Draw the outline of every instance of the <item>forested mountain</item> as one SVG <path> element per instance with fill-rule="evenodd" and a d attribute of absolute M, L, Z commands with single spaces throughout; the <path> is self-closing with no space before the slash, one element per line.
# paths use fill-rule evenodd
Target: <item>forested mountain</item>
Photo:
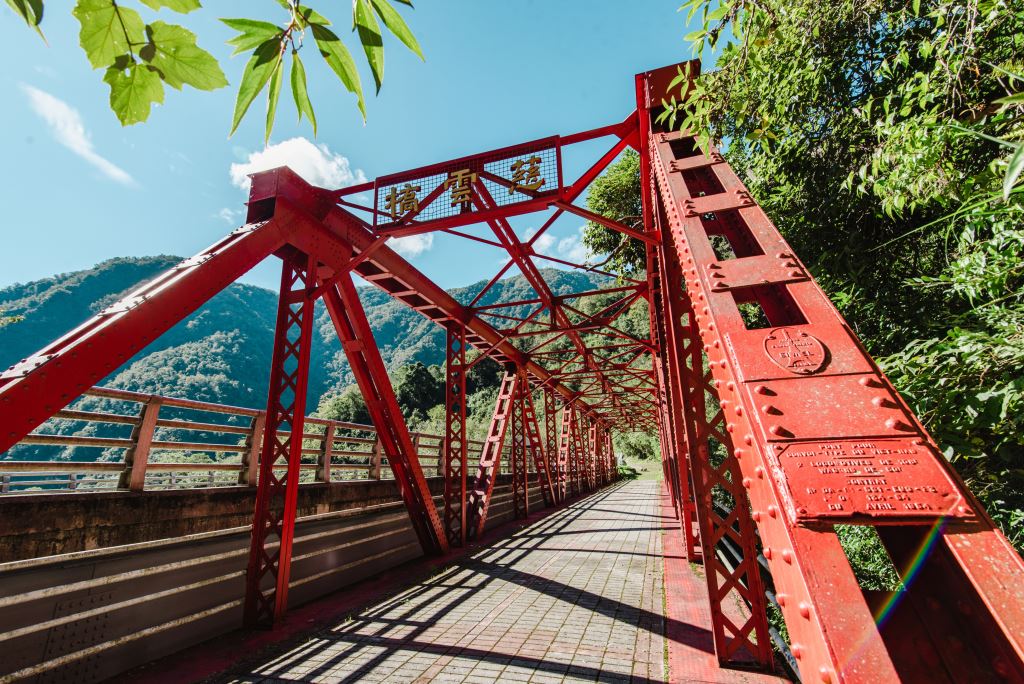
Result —
<path fill-rule="evenodd" d="M 262 407 L 265 402 L 277 301 L 276 292 L 250 285 L 234 284 L 213 298 L 198 311 L 169 330 L 98 385 L 249 407 Z M 145 281 L 181 261 L 179 257 L 159 256 L 140 258 L 115 258 L 89 269 L 0 289 L 0 314 L 23 317 L 18 323 L 0 327 L 0 369 L 17 362 L 69 331 Z M 379 348 L 390 371 L 415 362 L 431 365 L 444 363 L 444 333 L 439 327 L 379 290 L 366 286 L 359 289 Z M 322 395 L 339 392 L 352 380 L 329 318 L 322 306 L 318 308 L 312 352 L 308 406 L 316 408 Z M 519 276 L 500 281 L 485 298 L 484 303 L 518 300 L 535 296 L 525 279 Z M 556 293 L 588 289 L 600 282 L 597 276 L 574 272 L 552 271 L 545 274 Z M 458 301 L 469 302 L 484 285 L 484 281 L 450 292 Z"/>

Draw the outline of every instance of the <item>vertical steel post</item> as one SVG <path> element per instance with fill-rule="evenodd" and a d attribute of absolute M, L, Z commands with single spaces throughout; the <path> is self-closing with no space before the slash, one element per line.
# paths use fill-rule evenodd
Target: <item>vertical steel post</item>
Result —
<path fill-rule="evenodd" d="M 511 434 L 510 443 L 510 467 L 512 479 L 512 494 L 514 518 L 524 518 L 528 516 L 528 473 L 527 460 L 528 438 L 524 416 L 524 392 L 529 392 L 521 377 L 513 398 L 509 426 Z"/>
<path fill-rule="evenodd" d="M 264 433 L 247 575 L 244 619 L 247 626 L 272 626 L 286 611 L 305 415 L 307 381 L 315 298 L 313 294 L 316 264 L 315 259 L 306 255 L 294 254 L 285 258 L 283 263 L 267 409 L 267 425 Z M 277 548 L 273 550 L 273 537 L 277 537 Z"/>
<path fill-rule="evenodd" d="M 559 437 L 557 419 L 558 408 L 556 404 L 556 393 L 549 386 L 545 386 L 543 391 L 544 397 L 544 435 L 545 453 L 552 479 L 555 499 L 555 503 L 559 503 L 565 498 L 565 473 L 561 463 L 559 447 Z"/>
<path fill-rule="evenodd" d="M 466 433 L 466 342 L 464 325 L 453 321 L 446 326 L 445 436 L 443 441 L 444 465 L 444 523 L 446 535 L 451 546 L 465 546 L 467 531 L 466 519 L 467 487 L 467 455 L 468 447 Z"/>

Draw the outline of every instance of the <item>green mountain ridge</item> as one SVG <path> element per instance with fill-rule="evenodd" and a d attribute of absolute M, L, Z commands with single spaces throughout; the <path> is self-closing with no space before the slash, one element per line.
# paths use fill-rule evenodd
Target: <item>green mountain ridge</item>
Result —
<path fill-rule="evenodd" d="M 97 385 L 259 409 L 265 405 L 278 294 L 265 288 L 236 283 L 222 291 L 189 317 L 175 325 Z M 179 257 L 163 255 L 151 257 L 110 259 L 88 269 L 0 289 L 0 313 L 24 317 L 20 322 L 0 328 L 0 368 L 7 367 L 45 347 L 138 286 L 181 261 Z M 383 292 L 371 287 L 360 287 L 360 293 L 381 354 L 390 372 L 410 363 L 444 364 L 444 332 L 440 327 Z M 318 306 L 314 330 L 307 407 L 315 408 L 323 396 L 340 392 L 353 381 L 331 322 L 323 306 Z M 594 288 L 605 280 L 598 275 L 551 269 L 544 273 L 557 294 Z M 528 299 L 536 295 L 521 275 L 499 281 L 480 303 Z M 468 303 L 486 283 L 482 282 L 449 291 L 458 301 Z"/>

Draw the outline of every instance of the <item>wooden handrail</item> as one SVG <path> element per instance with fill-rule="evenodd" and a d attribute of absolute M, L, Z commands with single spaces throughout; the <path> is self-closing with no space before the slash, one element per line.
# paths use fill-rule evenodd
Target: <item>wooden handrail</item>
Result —
<path fill-rule="evenodd" d="M 218 472 L 237 473 L 230 483 L 255 487 L 266 413 L 256 409 L 94 386 L 82 396 L 135 403 L 140 407 L 135 414 L 69 409 L 54 414 L 54 419 L 103 426 L 132 426 L 131 437 L 82 436 L 48 433 L 32 433 L 18 444 L 124 450 L 119 460 L 73 461 L 0 461 L 0 493 L 19 493 L 26 487 L 48 487 L 81 492 L 102 491 L 99 485 L 109 482 L 118 489 L 145 490 L 147 473 L 171 474 L 172 486 L 189 488 L 188 480 L 174 484 L 175 474 L 204 473 L 211 477 Z M 373 426 L 309 416 L 305 423 L 302 471 L 315 471 L 315 482 L 338 481 L 331 473 L 363 471 L 369 479 L 381 479 L 387 461 Z M 443 468 L 444 436 L 411 430 L 414 447 L 425 471 L 441 476 Z M 240 454 L 240 460 L 197 463 L 153 461 L 153 453 L 179 450 L 188 454 Z M 221 424 L 198 419 L 168 418 L 159 416 L 163 408 L 184 409 L 243 418 L 242 424 Z M 221 438 L 217 442 L 175 441 L 172 437 L 183 432 L 205 432 Z M 467 440 L 471 451 L 483 449 L 483 441 Z M 101 473 L 96 477 L 84 481 L 76 476 L 85 473 Z M 166 483 L 153 483 L 165 489 Z"/>

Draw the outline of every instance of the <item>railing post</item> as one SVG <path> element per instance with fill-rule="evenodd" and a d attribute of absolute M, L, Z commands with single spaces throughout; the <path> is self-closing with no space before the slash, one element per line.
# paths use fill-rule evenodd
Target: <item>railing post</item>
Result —
<path fill-rule="evenodd" d="M 381 478 L 381 470 L 383 447 L 381 439 L 378 437 L 374 445 L 373 452 L 373 456 L 371 457 L 369 471 L 369 479 L 380 480 Z"/>
<path fill-rule="evenodd" d="M 125 468 L 119 479 L 118 488 L 134 491 L 140 491 L 144 490 L 146 469 L 150 451 L 162 401 L 160 397 L 151 397 L 142 410 L 139 421 L 133 430 L 131 436 L 132 446 L 127 449 L 125 456 Z"/>
<path fill-rule="evenodd" d="M 76 475 L 75 473 L 68 473 L 68 490 L 75 490 L 77 486 Z"/>
<path fill-rule="evenodd" d="M 336 431 L 336 424 L 330 423 L 326 426 L 318 461 L 318 466 L 315 479 L 319 482 L 331 482 L 331 462 Z"/>
<path fill-rule="evenodd" d="M 0 493 L 9 493 L 11 480 L 11 475 L 5 473 L 0 480 Z"/>
<path fill-rule="evenodd" d="M 266 413 L 261 411 L 252 418 L 246 442 L 247 451 L 243 453 L 242 465 L 239 475 L 238 483 L 252 487 L 256 487 L 259 467 L 259 456 L 262 444 L 262 440 L 266 419 Z"/>

